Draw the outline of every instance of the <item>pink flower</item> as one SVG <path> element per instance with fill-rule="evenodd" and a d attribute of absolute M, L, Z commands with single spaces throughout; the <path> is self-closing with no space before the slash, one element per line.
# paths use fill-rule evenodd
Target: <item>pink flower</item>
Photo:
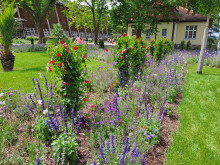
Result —
<path fill-rule="evenodd" d="M 52 71 L 52 67 L 50 65 L 48 68 L 49 73 L 50 72 Z"/>
<path fill-rule="evenodd" d="M 77 43 L 82 43 L 83 41 L 79 38 L 81 37 L 77 37 L 77 39 L 76 37 Z"/>
<path fill-rule="evenodd" d="M 49 64 L 54 64 L 53 60 L 50 60 Z"/>
<path fill-rule="evenodd" d="M 110 50 L 106 49 L 106 53 L 107 52 Z"/>
<path fill-rule="evenodd" d="M 124 54 L 127 50 L 126 48 L 122 53 Z"/>
<path fill-rule="evenodd" d="M 81 57 L 86 58 L 86 56 L 84 55 Z"/>
<path fill-rule="evenodd" d="M 63 65 L 61 61 L 58 66 L 63 67 L 61 66 Z"/>
<path fill-rule="evenodd" d="M 97 105 L 94 104 L 90 106 L 92 107 L 93 108 Z"/>
<path fill-rule="evenodd" d="M 114 44 L 114 42 L 111 43 Z"/>
<path fill-rule="evenodd" d="M 57 53 L 58 58 L 59 57 L 63 57 L 62 56 L 60 53 Z"/>
<path fill-rule="evenodd" d="M 121 56 L 121 60 L 125 59 L 123 58 L 125 57 Z"/>
<path fill-rule="evenodd" d="M 67 86 L 69 84 L 66 82 L 64 82 L 64 85 Z"/>
<path fill-rule="evenodd" d="M 85 83 L 88 84 L 90 83 L 90 80 L 85 80 Z"/>
<path fill-rule="evenodd" d="M 67 46 L 66 42 L 64 45 L 64 48 L 68 47 Z"/>
<path fill-rule="evenodd" d="M 133 50 L 135 48 L 133 47 L 130 49 Z"/>

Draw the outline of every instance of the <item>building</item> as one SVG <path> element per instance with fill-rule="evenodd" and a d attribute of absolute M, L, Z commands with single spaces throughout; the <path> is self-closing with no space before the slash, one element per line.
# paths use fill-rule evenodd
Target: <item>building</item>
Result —
<path fill-rule="evenodd" d="M 150 30 L 148 29 L 144 30 L 146 31 L 145 33 L 141 32 L 141 36 L 146 39 L 153 38 L 156 40 L 160 38 L 164 38 L 171 39 L 174 43 L 175 45 L 179 45 L 184 39 L 185 43 L 189 41 L 191 42 L 192 46 L 201 46 L 202 42 L 203 35 L 205 27 L 206 27 L 207 17 L 197 13 L 193 15 L 191 11 L 189 14 L 187 9 L 182 7 L 172 9 L 179 14 L 173 16 L 173 18 L 168 21 L 163 20 L 165 19 L 160 18 L 160 24 L 157 25 L 158 31 L 158 33 L 154 35 L 150 35 Z M 132 23 L 128 23 L 128 29 L 127 34 L 130 36 L 135 35 L 136 33 Z M 212 19 L 210 19 L 210 22 L 212 22 Z M 147 28 L 147 23 L 146 26 Z"/>
<path fill-rule="evenodd" d="M 49 38 L 53 23 L 54 24 L 60 23 L 65 33 L 68 37 L 73 37 L 75 38 L 79 36 L 83 38 L 93 38 L 93 30 L 91 29 L 87 29 L 83 28 L 78 30 L 74 25 L 70 27 L 68 18 L 65 16 L 64 11 L 66 8 L 63 2 L 59 1 L 54 5 L 54 10 L 49 11 L 48 16 L 43 22 L 43 26 L 44 36 Z M 24 8 L 20 8 L 16 5 L 16 9 L 15 18 L 16 20 L 20 25 L 17 31 L 17 37 L 22 38 L 24 38 L 30 36 L 38 36 L 38 32 L 34 21 L 28 13 Z M 103 30 L 103 32 L 99 34 L 99 38 L 106 38 L 111 37 L 106 34 L 106 30 Z"/>

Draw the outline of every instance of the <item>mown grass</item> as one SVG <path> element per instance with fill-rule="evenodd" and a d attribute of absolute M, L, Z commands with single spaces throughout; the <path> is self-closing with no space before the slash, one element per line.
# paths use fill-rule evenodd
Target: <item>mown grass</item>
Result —
<path fill-rule="evenodd" d="M 54 81 L 56 81 L 55 73 L 53 72 L 47 72 L 46 67 L 50 59 L 46 52 L 28 52 L 24 53 L 16 53 L 15 63 L 13 72 L 3 72 L 1 64 L 0 67 L 0 93 L 2 90 L 6 90 L 10 88 L 11 88 L 15 90 L 21 89 L 20 90 L 25 93 L 29 93 L 33 92 L 33 89 L 32 78 L 40 78 L 39 72 L 40 74 L 41 72 L 42 77 L 40 81 L 44 81 L 44 75 L 45 75 L 49 82 Z M 87 62 L 87 66 L 88 70 L 94 71 L 97 67 L 105 65 L 101 62 L 95 60 L 91 60 Z"/>
<path fill-rule="evenodd" d="M 181 116 L 179 130 L 175 134 L 173 143 L 170 147 L 166 157 L 168 165 L 180 164 L 189 165 L 187 164 L 200 165 L 215 165 L 220 164 L 220 69 L 205 67 L 202 75 L 196 74 L 196 65 L 191 65 L 188 69 L 189 73 L 187 75 L 186 80 L 186 84 L 182 100 L 178 108 L 178 110 Z"/>

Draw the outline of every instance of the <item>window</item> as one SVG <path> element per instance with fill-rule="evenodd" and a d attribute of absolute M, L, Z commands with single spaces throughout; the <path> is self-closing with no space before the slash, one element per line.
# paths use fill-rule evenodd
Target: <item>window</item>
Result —
<path fill-rule="evenodd" d="M 162 38 L 166 38 L 167 33 L 167 29 L 162 29 Z"/>
<path fill-rule="evenodd" d="M 150 39 L 150 29 L 147 29 L 146 32 L 146 40 Z"/>
<path fill-rule="evenodd" d="M 186 26 L 185 37 L 185 39 L 196 39 L 196 36 L 197 26 Z"/>
<path fill-rule="evenodd" d="M 132 36 L 137 35 L 137 30 L 133 29 L 132 32 Z"/>

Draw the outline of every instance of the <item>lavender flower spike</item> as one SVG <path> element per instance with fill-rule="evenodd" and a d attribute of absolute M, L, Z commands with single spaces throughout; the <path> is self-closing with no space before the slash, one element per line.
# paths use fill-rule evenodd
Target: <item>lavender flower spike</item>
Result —
<path fill-rule="evenodd" d="M 141 165 L 145 165 L 145 152 L 142 156 Z"/>
<path fill-rule="evenodd" d="M 100 147 L 100 156 L 103 160 L 104 163 L 107 164 L 106 162 L 105 155 L 103 151 L 103 147 L 101 145 Z"/>
<path fill-rule="evenodd" d="M 36 160 L 36 165 L 40 165 L 40 160 L 38 156 Z"/>

